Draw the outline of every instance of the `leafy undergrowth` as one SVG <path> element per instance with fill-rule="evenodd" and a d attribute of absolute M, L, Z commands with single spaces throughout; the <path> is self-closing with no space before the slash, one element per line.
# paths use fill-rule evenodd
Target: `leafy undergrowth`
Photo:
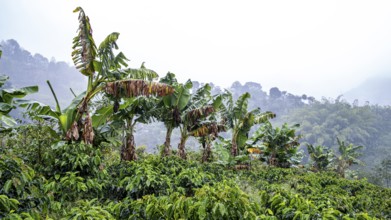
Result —
<path fill-rule="evenodd" d="M 149 155 L 136 162 L 106 162 L 100 151 L 85 145 L 64 145 L 52 150 L 54 157 L 48 158 L 44 169 L 38 165 L 30 164 L 11 154 L 0 154 L 0 218 L 7 219 L 391 219 L 391 190 L 370 184 L 363 180 L 352 180 L 342 179 L 332 172 L 313 173 L 303 169 L 294 168 L 286 169 L 254 166 L 249 170 L 233 170 L 214 163 L 204 164 L 194 161 L 185 161 L 175 157 L 161 158 L 155 155 Z"/>

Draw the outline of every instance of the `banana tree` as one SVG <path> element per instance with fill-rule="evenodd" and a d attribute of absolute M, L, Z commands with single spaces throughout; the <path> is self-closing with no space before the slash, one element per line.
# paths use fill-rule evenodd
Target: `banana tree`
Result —
<path fill-rule="evenodd" d="M 313 162 L 313 167 L 316 171 L 320 171 L 328 169 L 327 168 L 331 163 L 334 156 L 333 152 L 331 150 L 324 146 L 319 145 L 314 147 L 313 145 L 309 144 L 307 144 L 307 147 L 308 153 L 310 157 Z"/>
<path fill-rule="evenodd" d="M 220 132 L 225 132 L 226 130 L 225 125 L 221 123 L 217 123 L 216 120 L 212 120 L 214 121 L 201 122 L 198 128 L 194 129 L 191 133 L 191 137 L 192 136 L 198 139 L 202 146 L 203 147 L 202 162 L 206 162 L 211 160 L 212 153 L 212 149 L 211 146 L 213 141 L 218 137 Z"/>
<path fill-rule="evenodd" d="M 338 173 L 341 177 L 345 177 L 345 173 L 348 168 L 352 165 L 354 164 L 358 164 L 363 165 L 363 164 L 364 163 L 357 158 L 361 156 L 361 153 L 357 152 L 362 149 L 364 147 L 362 146 L 356 146 L 352 144 L 347 145 L 344 141 L 342 141 L 338 138 L 337 138 L 339 154 L 336 158 L 336 169 Z"/>
<path fill-rule="evenodd" d="M 200 135 L 202 131 L 198 130 L 206 123 L 208 123 L 211 121 L 211 117 L 217 110 L 221 104 L 222 100 L 221 96 L 212 97 L 210 92 L 212 88 L 207 84 L 197 90 L 191 97 L 187 105 L 183 111 L 181 115 L 181 123 L 179 127 L 181 136 L 177 154 L 183 159 L 186 159 L 185 145 L 188 138 L 197 134 Z"/>
<path fill-rule="evenodd" d="M 191 93 L 190 91 L 193 85 L 189 79 L 185 84 L 178 83 L 176 77 L 175 79 L 175 74 L 169 72 L 166 76 L 160 79 L 160 83 L 164 83 L 173 87 L 175 92 L 170 95 L 163 98 L 158 105 L 159 112 L 159 120 L 163 122 L 166 129 L 166 133 L 163 152 L 162 156 L 167 156 L 171 155 L 171 138 L 173 130 L 178 127 L 182 123 L 181 116 L 182 112 L 184 111 L 189 102 L 191 97 Z"/>
<path fill-rule="evenodd" d="M 155 107 L 157 102 L 156 98 L 149 98 L 140 96 L 128 99 L 124 103 L 120 105 L 119 110 L 114 116 L 113 121 L 121 122 L 123 130 L 124 136 L 124 141 L 121 150 L 121 160 L 128 161 L 137 160 L 136 148 L 135 139 L 134 137 L 135 127 L 138 123 L 147 123 L 151 121 L 154 115 L 153 110 Z"/>
<path fill-rule="evenodd" d="M 263 148 L 264 154 L 266 161 L 269 165 L 274 166 L 286 168 L 291 166 L 292 164 L 297 162 L 291 159 L 296 158 L 298 147 L 300 145 L 299 141 L 300 137 L 296 135 L 296 129 L 299 125 L 288 126 L 287 123 L 283 124 L 281 128 L 278 127 L 274 128 L 270 122 L 267 122 L 256 131 L 251 138 L 250 145 L 254 145 L 260 141 Z"/>
<path fill-rule="evenodd" d="M 2 89 L 2 88 L 5 83 L 9 78 L 9 77 L 4 75 L 0 75 L 0 133 L 7 131 L 17 124 L 15 120 L 9 115 L 9 114 L 13 108 L 14 109 L 19 105 L 17 100 L 14 99 L 16 99 L 25 97 L 26 95 L 38 92 L 38 86 L 31 86 L 18 89 Z"/>
<path fill-rule="evenodd" d="M 52 110 L 45 105 L 38 103 L 26 103 L 31 109 L 36 110 L 38 115 L 42 115 L 54 117 L 59 123 L 59 126 L 66 140 L 78 140 L 81 134 L 83 141 L 87 143 L 92 143 L 94 136 L 93 125 L 94 123 L 91 118 L 89 105 L 92 99 L 98 94 L 104 91 L 107 93 L 113 93 L 115 96 L 120 95 L 116 89 L 122 86 L 127 87 L 118 91 L 128 91 L 127 96 L 135 96 L 148 94 L 149 92 L 157 84 L 150 84 L 141 80 L 134 81 L 128 78 L 141 75 L 154 78 L 156 73 L 150 71 L 143 66 L 138 69 L 133 69 L 127 68 L 127 59 L 122 52 L 115 54 L 114 50 L 118 49 L 117 41 L 119 36 L 116 32 L 109 34 L 101 44 L 97 47 L 93 39 L 90 21 L 82 8 L 78 7 L 73 11 L 79 13 L 79 26 L 77 35 L 73 40 L 73 47 L 72 58 L 76 67 L 82 74 L 86 76 L 88 82 L 86 91 L 78 96 L 69 107 L 61 111 L 54 92 L 53 93 L 57 104 L 56 110 Z M 115 106 L 118 107 L 118 102 L 115 102 Z"/>
<path fill-rule="evenodd" d="M 165 84 L 151 81 L 159 76 L 153 71 L 148 69 L 142 64 L 141 68 L 128 71 L 127 80 L 119 80 L 106 83 L 104 90 L 108 97 L 114 103 L 102 107 L 97 110 L 92 118 L 94 127 L 98 128 L 103 125 L 105 128 L 109 124 L 115 125 L 113 129 L 118 129 L 123 131 L 124 140 L 121 151 L 121 159 L 126 161 L 133 160 L 137 160 L 137 156 L 135 150 L 135 142 L 134 137 L 135 127 L 137 123 L 147 123 L 157 116 L 158 110 L 156 107 L 159 101 L 158 97 L 162 97 L 172 95 L 174 92 L 174 88 Z"/>
<path fill-rule="evenodd" d="M 248 99 L 251 97 L 249 93 L 245 93 L 239 97 L 237 101 L 234 103 L 232 95 L 229 91 L 226 91 L 224 95 L 225 101 L 225 105 L 222 105 L 222 116 L 224 120 L 228 127 L 232 129 L 231 150 L 231 156 L 236 157 L 242 149 L 244 151 L 244 147 L 248 139 L 249 131 L 255 124 L 259 124 L 267 122 L 270 119 L 275 117 L 275 114 L 271 112 L 266 112 L 262 113 L 259 108 L 249 111 L 248 110 Z"/>

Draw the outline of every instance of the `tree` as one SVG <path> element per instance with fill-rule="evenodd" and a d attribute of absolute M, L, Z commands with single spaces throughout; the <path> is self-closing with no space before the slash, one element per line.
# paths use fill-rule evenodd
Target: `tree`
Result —
<path fill-rule="evenodd" d="M 90 102 L 96 95 L 104 91 L 109 94 L 113 95 L 116 100 L 114 106 L 118 107 L 118 99 L 125 97 L 150 96 L 148 95 L 162 96 L 173 92 L 172 89 L 156 82 L 149 82 L 145 79 L 151 80 L 158 77 L 156 73 L 145 68 L 143 64 L 141 68 L 135 69 L 127 68 L 127 59 L 122 52 L 115 54 L 113 49 L 118 49 L 117 42 L 120 33 L 114 32 L 108 35 L 97 48 L 92 35 L 92 31 L 88 16 L 86 16 L 82 8 L 78 7 L 73 12 L 79 12 L 79 27 L 77 36 L 73 39 L 73 47 L 72 58 L 77 69 L 84 75 L 88 77 L 88 81 L 87 90 L 74 99 L 70 106 L 63 110 L 61 109 L 53 89 L 51 88 L 54 97 L 56 101 L 56 111 L 52 110 L 49 106 L 36 102 L 32 103 L 24 103 L 32 109 L 36 111 L 36 115 L 41 115 L 53 117 L 57 120 L 64 136 L 66 140 L 70 141 L 77 140 L 81 137 L 84 142 L 89 144 L 93 143 L 94 135 L 93 124 L 100 124 L 98 123 L 93 123 L 90 113 Z M 99 114 L 103 118 L 94 117 L 95 120 L 104 121 L 108 114 Z"/>
<path fill-rule="evenodd" d="M 383 186 L 391 188 L 391 160 L 388 156 L 388 158 L 382 160 L 380 164 L 381 165 L 376 166 L 375 171 L 376 174 L 380 180 L 383 185 Z"/>
<path fill-rule="evenodd" d="M 181 119 L 181 115 L 189 103 L 191 96 L 190 90 L 194 84 L 189 80 L 183 84 L 178 83 L 176 77 L 175 79 L 175 74 L 169 72 L 166 76 L 160 79 L 160 83 L 165 83 L 169 85 L 174 87 L 174 93 L 168 96 L 165 96 L 158 105 L 158 109 L 160 110 L 159 118 L 164 124 L 166 129 L 166 133 L 164 145 L 163 156 L 167 156 L 171 155 L 171 136 L 174 129 L 178 127 L 182 121 Z"/>
<path fill-rule="evenodd" d="M 355 164 L 363 164 L 360 160 L 356 159 L 361 156 L 361 153 L 357 152 L 363 148 L 363 146 L 356 146 L 352 144 L 347 145 L 344 141 L 342 141 L 338 138 L 337 138 L 339 154 L 340 155 L 336 157 L 336 170 L 339 175 L 344 178 L 346 170 L 352 165 Z"/>
<path fill-rule="evenodd" d="M 209 84 L 205 84 L 205 85 L 197 90 L 195 94 L 193 94 L 184 108 L 182 112 L 180 112 L 180 118 L 181 124 L 179 125 L 180 131 L 181 136 L 177 154 L 183 159 L 186 159 L 186 155 L 185 146 L 187 140 L 198 128 L 202 126 L 202 122 L 206 120 L 210 115 L 216 111 L 221 102 L 221 97 L 219 96 L 212 100 L 210 92 L 211 88 Z"/>
<path fill-rule="evenodd" d="M 319 145 L 315 147 L 313 145 L 309 144 L 307 144 L 307 149 L 310 157 L 313 162 L 313 167 L 316 171 L 320 171 L 328 169 L 327 168 L 331 163 L 334 156 L 332 151 L 326 147 L 321 145 Z"/>
<path fill-rule="evenodd" d="M 113 121 L 113 124 L 119 125 L 119 129 L 123 129 L 124 133 L 124 141 L 121 152 L 121 160 L 136 160 L 137 157 L 135 149 L 134 130 L 137 123 L 146 123 L 151 121 L 153 117 L 158 117 L 156 106 L 159 101 L 154 97 L 161 97 L 173 94 L 174 88 L 165 84 L 151 81 L 159 76 L 153 71 L 148 69 L 143 65 L 138 69 L 134 69 L 126 76 L 131 79 L 125 80 L 119 80 L 106 83 L 105 90 L 106 94 L 114 101 L 113 105 L 104 106 L 97 111 L 97 113 L 93 119 L 97 121 L 94 125 L 94 128 L 106 123 L 110 117 Z M 123 100 L 123 104 L 120 104 L 121 100 Z"/>
<path fill-rule="evenodd" d="M 239 97 L 235 104 L 234 103 L 232 95 L 230 92 L 226 91 L 224 95 L 225 101 L 225 105 L 222 105 L 222 116 L 224 120 L 228 127 L 232 129 L 231 150 L 231 156 L 237 156 L 240 150 L 244 150 L 245 143 L 248 139 L 249 131 L 253 125 L 267 122 L 270 119 L 275 117 L 275 114 L 271 112 L 262 113 L 259 108 L 249 111 L 247 110 L 248 104 L 248 100 L 250 97 L 250 93 L 245 93 Z"/>
<path fill-rule="evenodd" d="M 281 91 L 276 87 L 272 87 L 274 88 L 271 88 L 269 94 L 272 99 L 276 99 L 281 97 L 282 95 Z"/>
<path fill-rule="evenodd" d="M 288 124 L 283 124 L 281 128 L 277 127 L 273 128 L 271 122 L 267 122 L 257 130 L 254 134 L 251 139 L 251 145 L 255 145 L 257 142 L 261 142 L 261 143 L 264 148 L 264 154 L 266 161 L 269 165 L 274 166 L 286 168 L 290 167 L 295 161 L 291 160 L 296 156 L 298 147 L 300 145 L 299 141 L 300 137 L 295 134 L 296 130 L 295 130 L 299 125 L 288 126 Z"/>
<path fill-rule="evenodd" d="M 226 130 L 225 125 L 220 123 L 218 123 L 214 120 L 213 122 L 207 121 L 209 122 L 201 123 L 199 127 L 193 131 L 191 135 L 194 137 L 196 137 L 201 144 L 203 148 L 202 158 L 202 162 L 206 162 L 211 160 L 212 153 L 212 149 L 211 146 L 213 141 L 218 137 L 220 132 L 225 132 Z"/>

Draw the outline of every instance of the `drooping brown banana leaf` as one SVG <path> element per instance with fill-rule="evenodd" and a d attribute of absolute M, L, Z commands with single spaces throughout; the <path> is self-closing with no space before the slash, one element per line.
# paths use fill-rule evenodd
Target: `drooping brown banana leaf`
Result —
<path fill-rule="evenodd" d="M 97 53 L 95 44 L 94 40 L 92 36 L 92 30 L 88 16 L 85 15 L 84 11 L 81 7 L 77 7 L 73 12 L 79 12 L 79 18 L 78 16 L 79 24 L 78 34 L 73 40 L 73 47 L 72 58 L 75 65 L 78 70 L 83 74 L 87 76 L 93 75 L 95 71 L 93 64 Z"/>
<path fill-rule="evenodd" d="M 204 137 L 210 135 L 214 135 L 212 136 L 217 137 L 219 132 L 223 132 L 227 130 L 226 129 L 224 125 L 216 123 L 217 122 L 213 122 L 211 123 L 206 123 L 202 125 L 202 126 L 191 132 L 191 135 L 195 137 Z"/>
<path fill-rule="evenodd" d="M 116 98 L 120 98 L 125 97 L 127 98 L 141 96 L 156 96 L 160 97 L 170 95 L 174 93 L 174 88 L 168 85 L 161 83 L 154 82 L 150 82 L 143 80 L 136 80 L 130 79 L 132 80 L 123 80 L 112 82 L 107 82 L 104 89 L 107 94 L 113 95 Z"/>

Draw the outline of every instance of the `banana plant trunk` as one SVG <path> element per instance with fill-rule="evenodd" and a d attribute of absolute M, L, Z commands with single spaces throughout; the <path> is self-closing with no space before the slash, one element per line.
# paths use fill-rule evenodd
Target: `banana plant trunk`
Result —
<path fill-rule="evenodd" d="M 129 129 L 126 134 L 126 137 L 124 145 L 122 146 L 121 153 L 121 160 L 128 161 L 134 161 L 138 158 L 136 153 L 134 136 L 133 133 L 134 125 L 131 125 Z"/>
<path fill-rule="evenodd" d="M 203 164 L 205 162 L 206 162 L 210 161 L 212 153 L 211 148 L 211 142 L 206 140 L 202 143 L 204 149 L 202 159 Z"/>
<path fill-rule="evenodd" d="M 238 154 L 238 147 L 236 137 L 237 137 L 234 133 L 233 135 L 231 145 L 231 156 L 236 157 Z"/>
<path fill-rule="evenodd" d="M 271 154 L 270 158 L 269 159 L 269 165 L 272 166 L 277 166 L 278 165 L 277 162 L 276 153 L 274 150 Z"/>
<path fill-rule="evenodd" d="M 171 137 L 173 129 L 170 127 L 171 128 L 167 128 L 166 136 L 164 146 L 163 156 L 166 157 L 166 156 L 170 156 L 172 152 L 171 149 Z"/>
<path fill-rule="evenodd" d="M 177 155 L 181 158 L 185 160 L 186 160 L 187 156 L 185 149 L 185 145 L 187 140 L 187 136 L 181 136 L 180 142 L 178 146 L 178 150 Z"/>

